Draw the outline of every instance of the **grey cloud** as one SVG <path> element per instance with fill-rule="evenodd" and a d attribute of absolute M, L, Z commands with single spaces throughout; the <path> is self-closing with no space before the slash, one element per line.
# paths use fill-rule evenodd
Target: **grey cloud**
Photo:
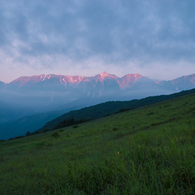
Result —
<path fill-rule="evenodd" d="M 25 1 L 19 0 L 12 6 L 8 6 L 12 1 L 5 2 L 0 8 L 4 14 L 0 14 L 1 29 L 0 30 L 0 47 L 15 48 L 20 55 L 19 60 L 24 56 L 34 56 L 53 55 L 58 54 L 67 56 L 75 60 L 86 59 L 92 56 L 103 56 L 109 60 L 114 62 L 118 61 L 139 60 L 143 62 L 148 62 L 157 60 L 168 61 L 180 60 L 195 61 L 195 14 L 194 12 L 195 2 L 191 0 L 181 1 L 183 0 L 161 0 L 157 1 L 153 0 L 144 0 L 132 1 L 128 0 L 118 1 L 89 0 L 77 1 Z M 17 46 L 13 45 L 15 39 L 20 42 Z"/>

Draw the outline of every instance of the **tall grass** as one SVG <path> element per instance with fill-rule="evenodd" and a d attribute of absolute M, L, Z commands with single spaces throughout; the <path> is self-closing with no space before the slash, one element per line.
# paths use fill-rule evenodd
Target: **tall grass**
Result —
<path fill-rule="evenodd" d="M 140 109 L 132 110 L 82 124 L 76 128 L 70 127 L 55 131 L 10 141 L 0 143 L 0 194 L 108 194 L 171 194 L 195 194 L 195 109 L 195 95 L 191 95 Z"/>

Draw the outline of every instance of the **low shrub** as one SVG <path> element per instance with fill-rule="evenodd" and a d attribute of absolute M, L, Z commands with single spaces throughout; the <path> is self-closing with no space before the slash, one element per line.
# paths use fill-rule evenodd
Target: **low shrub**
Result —
<path fill-rule="evenodd" d="M 55 132 L 50 135 L 56 138 L 60 137 L 60 134 L 57 132 Z"/>
<path fill-rule="evenodd" d="M 30 136 L 32 134 L 28 131 L 26 134 L 26 136 Z"/>
<path fill-rule="evenodd" d="M 153 115 L 155 113 L 152 112 L 150 112 L 145 115 Z"/>
<path fill-rule="evenodd" d="M 78 125 L 74 125 L 73 128 L 78 128 L 79 126 Z"/>
<path fill-rule="evenodd" d="M 47 132 L 51 130 L 49 129 L 44 129 L 43 132 Z"/>

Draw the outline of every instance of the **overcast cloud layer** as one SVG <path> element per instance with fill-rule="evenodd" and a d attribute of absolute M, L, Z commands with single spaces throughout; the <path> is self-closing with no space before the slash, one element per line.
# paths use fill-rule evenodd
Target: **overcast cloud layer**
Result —
<path fill-rule="evenodd" d="M 16 0 L 0 0 L 0 81 L 9 82 L 18 77 L 23 75 L 47 74 L 52 73 L 56 74 L 75 75 L 92 76 L 104 71 L 121 76 L 128 73 L 139 73 L 145 76 L 156 79 L 173 79 L 180 76 L 195 73 L 195 0 L 99 0 L 41 0 Z"/>

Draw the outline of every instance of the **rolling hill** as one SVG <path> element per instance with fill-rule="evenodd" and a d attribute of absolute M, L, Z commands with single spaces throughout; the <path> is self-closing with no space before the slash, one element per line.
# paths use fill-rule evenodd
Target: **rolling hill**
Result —
<path fill-rule="evenodd" d="M 188 94 L 195 93 L 195 89 L 191 89 L 193 90 L 188 90 L 181 92 L 169 95 L 154 96 L 145 98 L 139 100 L 123 101 L 111 101 L 102 103 L 92 106 L 82 108 L 83 105 L 90 105 L 95 103 L 89 99 L 82 99 L 83 104 L 75 103 L 80 106 L 75 106 L 74 107 L 74 103 L 65 106 L 66 108 L 59 110 L 31 115 L 19 118 L 20 119 L 11 120 L 7 122 L 0 125 L 0 139 L 8 139 L 13 138 L 19 136 L 24 136 L 28 132 L 32 133 L 35 132 L 39 132 L 47 130 L 51 130 L 57 127 L 65 126 L 66 124 L 62 125 L 64 120 L 69 120 L 72 116 L 76 120 L 82 120 L 84 121 L 90 119 L 95 119 L 103 117 L 107 115 L 113 114 L 119 111 L 123 111 L 137 108 L 152 104 L 170 99 Z M 102 99 L 97 99 L 95 102 L 102 101 Z"/>
<path fill-rule="evenodd" d="M 71 111 L 60 116 L 55 119 L 50 121 L 43 126 L 43 127 L 38 130 L 38 132 L 44 131 L 46 129 L 51 130 L 56 127 L 60 125 L 60 123 L 63 123 L 63 120 L 67 120 L 71 118 L 72 116 L 75 120 L 86 119 L 95 119 L 103 117 L 107 115 L 113 114 L 120 111 L 134 109 L 163 101 L 182 96 L 195 93 L 195 89 L 191 89 L 193 90 L 188 90 L 177 93 L 176 93 L 169 95 L 165 95 L 155 96 L 144 98 L 139 100 L 123 101 L 111 101 L 88 107 L 77 110 Z"/>

